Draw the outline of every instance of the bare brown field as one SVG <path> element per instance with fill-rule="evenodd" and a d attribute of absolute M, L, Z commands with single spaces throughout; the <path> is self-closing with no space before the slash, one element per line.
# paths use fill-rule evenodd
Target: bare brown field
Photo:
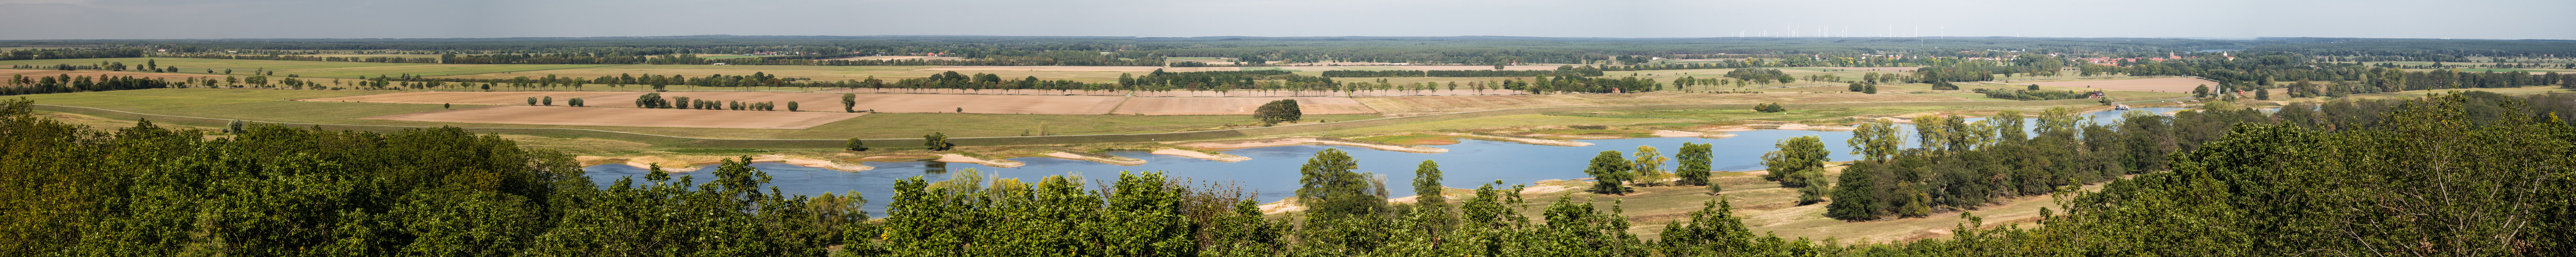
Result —
<path fill-rule="evenodd" d="M 868 94 L 972 94 L 995 95 L 1078 95 L 1101 96 L 1119 96 L 1126 95 L 1127 91 L 1104 90 L 1098 91 L 1072 90 L 1015 89 L 987 89 L 981 90 L 959 89 L 922 89 L 888 88 L 881 89 L 875 88 L 858 88 L 854 89 L 825 89 L 819 91 L 837 93 L 842 92 Z"/>
<path fill-rule="evenodd" d="M 803 129 L 865 115 L 861 113 L 705 110 L 609 108 L 531 106 L 489 106 L 483 107 L 367 117 L 359 119 L 439 122 L 604 126 L 670 127 L 777 129 Z"/>
<path fill-rule="evenodd" d="M 458 104 L 481 105 L 525 105 L 528 97 L 554 97 L 558 105 L 563 104 L 571 98 L 584 98 L 588 105 L 606 107 L 633 107 L 632 101 L 644 93 L 636 92 L 555 91 L 506 91 L 502 92 L 414 92 L 306 99 L 302 99 L 297 101 L 333 102 L 405 103 L 412 104 Z"/>
<path fill-rule="evenodd" d="M 2169 78 L 2133 79 L 2113 80 L 2065 81 L 2037 82 L 2013 82 L 2009 84 L 2022 85 L 2035 84 L 2048 87 L 2081 88 L 2136 91 L 2167 92 L 2188 92 L 2201 85 L 2216 85 L 2216 82 L 2197 78 L 2178 78 Z"/>
<path fill-rule="evenodd" d="M 1511 95 L 1505 96 L 1359 97 L 1355 99 L 1383 113 L 1396 114 L 1420 114 L 1544 107 L 1647 105 L 1656 104 L 1744 104 L 1767 103 L 1828 103 L 1970 101 L 1956 96 L 1903 94 L 1824 93 L 1802 94 L 1795 93 L 1735 94 L 1661 92 L 1620 94 Z"/>
<path fill-rule="evenodd" d="M 1186 91 L 1182 90 L 1154 92 L 1134 92 L 1133 96 L 1146 97 L 1334 97 L 1357 96 L 1430 96 L 1453 95 L 1519 95 L 1527 93 L 1521 91 L 1494 89 L 1482 90 L 1463 89 L 1459 90 L 1366 90 L 1350 92 L 1335 91 L 1241 90 L 1221 92 L 1211 91 Z"/>
<path fill-rule="evenodd" d="M 1115 114 L 1167 115 L 1250 115 L 1261 105 L 1274 101 L 1285 99 L 1296 99 L 1303 114 L 1361 114 L 1376 113 L 1373 109 L 1349 98 L 1337 97 L 1308 97 L 1288 98 L 1266 97 L 1224 98 L 1172 98 L 1147 97 L 1143 98 L 1132 98 L 1116 109 Z"/>
<path fill-rule="evenodd" d="M 873 109 L 878 112 L 929 113 L 954 113 L 961 107 L 965 113 L 1007 114 L 1107 114 L 1124 101 L 1126 97 L 1106 96 L 1043 96 L 1021 95 L 957 95 L 935 94 L 858 94 L 857 99 L 857 108 L 863 110 Z M 830 96 L 832 100 L 815 105 L 814 109 L 838 108 L 838 94 L 821 94 Z"/>
<path fill-rule="evenodd" d="M 1810 67 L 1813 68 L 1837 69 L 1859 71 L 1893 72 L 1910 72 L 1923 67 Z"/>
<path fill-rule="evenodd" d="M 1408 66 L 1390 66 L 1416 70 L 1432 71 L 1437 70 L 1493 70 L 1493 66 L 1469 66 L 1447 65 L 1410 65 Z M 1554 70 L 1561 66 L 1522 65 L 1515 66 L 1505 66 L 1505 70 L 1512 70 L 1516 71 L 1525 70 Z"/>
<path fill-rule="evenodd" d="M 120 72 L 116 71 L 71 71 L 49 70 L 26 70 L 0 69 L 0 76 L 10 75 L 14 74 L 27 76 L 32 80 L 39 76 L 55 76 L 68 75 L 76 77 L 83 76 L 133 77 L 138 78 L 153 78 L 183 80 L 187 78 L 218 78 L 226 76 L 207 74 L 175 73 Z"/>
<path fill-rule="evenodd" d="M 1067 71 L 1090 72 L 1149 72 L 1159 69 L 1165 69 L 1165 67 L 1147 66 L 940 66 L 936 67 L 917 69 L 921 71 Z M 1209 67 L 1213 68 L 1234 68 L 1232 67 Z"/>
<path fill-rule="evenodd" d="M 965 58 L 957 57 L 945 57 L 923 56 L 862 56 L 858 57 L 850 57 L 823 59 L 818 60 L 965 60 Z"/>

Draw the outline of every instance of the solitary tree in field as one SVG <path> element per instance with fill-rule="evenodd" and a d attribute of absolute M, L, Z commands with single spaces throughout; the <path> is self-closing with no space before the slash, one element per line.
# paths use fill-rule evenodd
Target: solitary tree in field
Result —
<path fill-rule="evenodd" d="M 945 151 L 953 148 L 954 144 L 946 142 L 947 136 L 939 132 L 933 132 L 935 133 L 924 135 L 924 146 L 933 151 Z"/>
<path fill-rule="evenodd" d="M 1271 102 L 1257 108 L 1255 114 L 1256 118 L 1261 120 L 1266 125 L 1274 125 L 1278 123 L 1285 122 L 1297 121 L 1302 119 L 1302 112 L 1294 99 L 1284 99 Z"/>
<path fill-rule="evenodd" d="M 535 97 L 528 97 L 526 101 L 527 105 L 531 106 L 535 106 L 538 105 L 538 99 Z"/>
<path fill-rule="evenodd" d="M 855 106 L 855 93 L 846 93 L 841 96 L 841 103 L 843 103 L 845 112 L 856 112 L 854 108 Z"/>
<path fill-rule="evenodd" d="M 1595 177 L 1596 183 L 1589 191 L 1602 194 L 1618 194 L 1623 195 L 1628 189 L 1621 183 L 1627 180 L 1632 167 L 1630 162 L 1618 151 L 1603 151 L 1590 161 L 1590 165 L 1585 169 L 1584 173 Z"/>
<path fill-rule="evenodd" d="M 544 105 L 551 106 L 554 102 L 552 97 L 550 96 L 544 96 L 541 103 Z"/>
<path fill-rule="evenodd" d="M 786 106 L 789 111 L 793 112 L 798 111 L 799 107 L 799 106 L 798 102 L 792 101 L 790 101 Z"/>
<path fill-rule="evenodd" d="M 845 144 L 845 150 L 852 151 L 866 151 L 868 148 L 865 147 L 863 140 L 857 137 L 851 137 Z"/>

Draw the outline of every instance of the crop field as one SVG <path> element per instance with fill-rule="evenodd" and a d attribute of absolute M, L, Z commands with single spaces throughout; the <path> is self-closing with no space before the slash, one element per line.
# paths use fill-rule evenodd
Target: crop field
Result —
<path fill-rule="evenodd" d="M 2219 84 L 2215 82 L 2197 78 L 2178 78 L 2162 78 L 2103 80 L 2058 81 L 2036 82 L 2013 82 L 2009 84 L 2020 85 L 2027 85 L 2034 84 L 2046 87 L 2054 87 L 2072 89 L 2100 89 L 2157 92 L 2189 92 L 2198 86 Z"/>
<path fill-rule="evenodd" d="M 1269 102 L 1286 99 L 1296 99 L 1301 111 L 1306 114 L 1368 114 L 1376 111 L 1350 98 L 1334 97 L 1262 98 L 1181 98 L 1141 97 L 1128 99 L 1112 113 L 1117 114 L 1166 115 L 1251 115 L 1260 106 Z"/>
<path fill-rule="evenodd" d="M 965 58 L 957 57 L 944 57 L 922 56 L 862 56 L 858 57 L 849 57 L 825 59 L 820 60 L 965 60 Z"/>
<path fill-rule="evenodd" d="M 71 71 L 49 70 L 34 70 L 0 69 L 0 76 L 11 75 L 22 75 L 32 78 L 42 76 L 56 76 L 69 75 L 74 77 L 87 76 L 154 78 L 183 81 L 187 78 L 219 78 L 225 76 L 219 75 L 209 75 L 198 73 L 168 73 L 134 72 L 100 71 L 93 70 Z"/>
<path fill-rule="evenodd" d="M 882 112 L 925 113 L 956 113 L 961 108 L 967 113 L 1036 114 L 1108 114 L 1126 98 L 1110 96 L 959 95 L 948 94 L 856 94 L 857 109 Z M 484 105 L 525 105 L 528 97 L 554 97 L 557 105 L 563 105 L 569 98 L 582 96 L 590 107 L 634 107 L 634 101 L 644 92 L 544 91 L 509 91 L 505 92 L 416 92 L 310 99 L 303 101 L 433 104 L 448 103 Z M 716 91 L 682 92 L 660 92 L 667 100 L 685 96 L 695 100 L 754 102 L 770 102 L 779 105 L 779 110 L 785 110 L 786 103 L 797 102 L 800 110 L 837 112 L 840 107 L 840 93 L 748 92 L 730 92 Z"/>
<path fill-rule="evenodd" d="M 866 115 L 860 113 L 703 110 L 610 108 L 544 106 L 489 106 L 483 107 L 366 117 L 358 119 L 421 121 L 433 122 L 610 126 L 674 127 L 777 129 L 803 129 Z"/>
<path fill-rule="evenodd" d="M 1857 71 L 1886 72 L 1908 72 L 1916 70 L 1923 67 L 1810 67 L 1812 68 Z"/>
<path fill-rule="evenodd" d="M 359 102 L 382 103 L 495 105 L 525 105 L 528 97 L 553 97 L 557 105 L 562 105 L 571 98 L 582 98 L 591 106 L 616 107 L 633 107 L 633 101 L 643 93 L 627 92 L 606 92 L 584 91 L 561 92 L 551 91 L 510 91 L 506 92 L 414 92 L 379 94 L 309 99 L 302 99 L 298 101 L 331 102 Z"/>
<path fill-rule="evenodd" d="M 241 60 L 231 59 L 163 58 L 105 58 L 92 59 L 22 60 L 0 61 L 0 66 L 13 65 L 96 64 L 100 62 L 122 62 L 129 65 L 140 65 L 150 61 L 162 66 L 177 66 L 183 73 L 198 74 L 208 74 L 206 70 L 215 70 L 211 75 L 226 75 L 222 70 L 233 69 L 232 75 L 252 75 L 252 72 L 262 70 L 275 71 L 276 76 L 297 75 L 303 77 L 342 78 L 411 75 L 434 76 L 499 73 L 607 66 L 598 65 L 473 65 L 304 61 Z M 496 75 L 492 77 L 505 78 L 524 75 Z M 544 74 L 533 74 L 540 77 Z"/>
<path fill-rule="evenodd" d="M 455 76 L 444 76 L 440 78 L 470 78 L 503 79 L 519 76 L 542 76 L 546 74 L 555 74 L 560 76 L 593 78 L 603 76 L 638 75 L 652 74 L 659 75 L 684 75 L 698 77 L 717 74 L 738 76 L 760 73 L 782 77 L 808 78 L 820 81 L 862 80 L 872 78 L 890 81 L 906 78 L 919 78 L 941 73 L 948 70 L 931 70 L 939 66 L 796 66 L 774 65 L 613 65 L 590 67 L 576 67 L 546 70 L 541 73 L 518 74 L 506 73 L 492 73 Z M 1086 69 L 1097 70 L 1104 68 L 1084 67 L 1079 69 L 1067 69 L 1045 70 L 1023 69 L 1012 70 L 996 68 L 978 71 L 965 68 L 958 68 L 960 74 L 989 73 L 1012 79 L 1033 76 L 1048 80 L 1068 80 L 1090 82 L 1114 82 L 1121 72 L 1111 71 L 1081 71 Z M 1131 73 L 1143 73 L 1152 71 L 1151 66 Z M 957 67 L 988 67 L 984 66 L 953 66 Z"/>

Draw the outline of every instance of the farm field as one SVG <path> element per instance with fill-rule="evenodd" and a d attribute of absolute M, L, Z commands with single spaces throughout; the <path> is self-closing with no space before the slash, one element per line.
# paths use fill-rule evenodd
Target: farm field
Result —
<path fill-rule="evenodd" d="M 292 75 L 310 78 L 348 78 L 409 75 L 435 76 L 515 72 L 607 66 L 609 65 L 583 65 L 443 64 L 387 63 L 253 60 L 181 58 L 105 58 L 97 59 L 12 60 L 0 62 L 0 66 L 14 65 L 95 64 L 102 62 L 120 62 L 130 65 L 139 65 L 150 61 L 166 67 L 177 66 L 184 73 L 196 74 L 227 75 L 223 71 L 227 69 L 234 70 L 230 75 L 248 75 L 261 70 L 275 71 L 276 76 L 282 77 Z M 524 75 L 501 75 L 496 77 L 505 78 Z M 540 78 L 544 74 L 534 74 Z"/>
<path fill-rule="evenodd" d="M 393 120 L 464 123 L 535 124 L 560 125 L 665 127 L 736 128 L 767 129 L 803 129 L 866 115 L 861 113 L 703 110 L 566 107 L 558 106 L 487 106 L 482 107 L 400 114 L 359 118 L 373 120 Z"/>
<path fill-rule="evenodd" d="M 219 80 L 223 75 L 210 75 L 198 73 L 168 73 L 134 72 L 105 71 L 89 70 L 74 71 L 42 70 L 0 69 L 0 76 L 13 75 L 23 75 L 31 78 L 41 76 L 56 76 L 69 75 L 75 77 L 90 76 L 124 77 L 147 78 L 155 78 L 184 81 L 188 78 L 215 78 Z"/>
<path fill-rule="evenodd" d="M 2036 84 L 2045 87 L 2056 87 L 2070 89 L 2098 89 L 2157 92 L 2189 92 L 2198 86 L 2219 84 L 2216 82 L 2198 78 L 2176 77 L 2178 78 L 2160 78 L 2138 79 L 2057 81 L 2033 82 L 2013 82 L 2009 84 L 2022 85 Z"/>
<path fill-rule="evenodd" d="M 1109 114 L 1125 97 L 1104 96 L 961 95 L 947 94 L 856 94 L 857 109 L 881 112 L 928 113 L 956 113 L 960 107 L 967 113 L 1033 114 Z M 527 98 L 552 96 L 559 105 L 573 97 L 583 97 L 590 107 L 635 107 L 634 101 L 644 92 L 551 91 L 506 91 L 502 92 L 415 92 L 309 99 L 302 101 L 433 104 L 448 103 L 490 105 L 525 105 Z M 667 99 L 686 97 L 697 100 L 779 103 L 781 111 L 788 102 L 797 102 L 801 110 L 839 112 L 841 93 L 746 92 L 704 91 L 694 92 L 660 92 Z"/>
<path fill-rule="evenodd" d="M 1338 97 L 1259 98 L 1179 98 L 1142 97 L 1127 99 L 1113 114 L 1153 115 L 1252 115 L 1259 106 L 1269 102 L 1286 99 L 1296 100 L 1301 111 L 1306 114 L 1368 114 L 1376 111 L 1350 98 Z"/>

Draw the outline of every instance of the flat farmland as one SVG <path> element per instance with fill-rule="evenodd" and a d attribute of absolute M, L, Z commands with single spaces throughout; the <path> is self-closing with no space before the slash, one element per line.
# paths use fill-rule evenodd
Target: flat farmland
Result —
<path fill-rule="evenodd" d="M 960 107 L 967 113 L 1020 114 L 1108 114 L 1126 98 L 1116 96 L 967 95 L 940 94 L 856 94 L 855 99 L 859 110 L 874 110 L 880 112 L 929 113 L 956 113 Z M 571 97 L 583 97 L 592 107 L 634 107 L 634 100 L 644 92 L 548 91 L 510 91 L 506 92 L 418 92 L 310 99 L 304 101 L 330 102 L 345 101 L 354 102 L 431 104 L 448 103 L 484 105 L 525 105 L 526 98 L 553 96 L 557 105 L 562 105 Z M 779 105 L 781 111 L 789 101 L 798 103 L 801 110 L 839 112 L 841 93 L 745 92 L 708 91 L 684 92 L 660 92 L 667 100 L 685 96 L 695 100 L 754 102 L 771 102 Z"/>
<path fill-rule="evenodd" d="M 383 103 L 496 105 L 525 105 L 528 97 L 553 97 L 557 105 L 563 105 L 571 98 L 583 98 L 590 106 L 633 107 L 632 101 L 644 93 L 630 92 L 606 92 L 584 91 L 554 92 L 546 91 L 508 91 L 504 92 L 412 92 L 306 99 L 298 101 L 331 102 L 360 102 Z"/>
<path fill-rule="evenodd" d="M 603 66 L 607 65 L 485 65 L 389 63 L 251 60 L 180 58 L 101 58 L 94 59 L 13 60 L 0 62 L 0 66 L 13 65 L 96 64 L 100 62 L 122 62 L 129 65 L 141 65 L 147 62 L 153 62 L 163 66 L 177 66 L 183 73 L 208 74 L 206 70 L 215 70 L 211 75 L 226 75 L 222 71 L 228 69 L 233 70 L 232 75 L 252 75 L 254 71 L 264 70 L 275 71 L 276 76 L 298 75 L 302 77 L 341 78 L 354 78 L 362 76 L 399 75 L 406 74 L 428 76 L 437 76 L 530 71 Z M 506 78 L 520 75 L 494 76 Z M 540 78 L 544 74 L 535 74 Z"/>
<path fill-rule="evenodd" d="M 1309 97 L 1287 98 L 1263 97 L 1233 98 L 1183 98 L 1142 97 L 1128 99 L 1124 104 L 1119 106 L 1112 114 L 1169 115 L 1251 115 L 1260 106 L 1273 101 L 1288 99 L 1296 100 L 1303 114 L 1362 114 L 1375 113 L 1375 110 L 1352 99 L 1340 97 Z"/>
<path fill-rule="evenodd" d="M 951 70 L 934 70 L 932 66 L 799 66 L 777 65 L 610 65 L 606 66 L 552 69 L 526 74 L 500 73 L 476 74 L 457 76 L 443 76 L 438 78 L 467 78 L 504 79 L 520 76 L 542 76 L 546 74 L 555 74 L 560 76 L 594 78 L 602 76 L 639 75 L 681 75 L 700 77 L 717 74 L 733 76 L 749 75 L 760 73 L 781 77 L 808 78 L 819 81 L 865 80 L 871 77 L 891 82 L 897 79 L 926 77 Z M 954 69 L 963 74 L 988 73 L 1011 79 L 1033 76 L 1048 80 L 1068 80 L 1088 82 L 1114 82 L 1121 73 L 1143 73 L 1153 71 L 1149 68 L 1131 72 L 1105 71 L 1101 68 L 1083 67 L 1059 69 L 1011 69 L 997 68 L 979 71 L 965 68 Z M 985 67 L 981 66 L 955 66 L 960 67 Z"/>
<path fill-rule="evenodd" d="M 2178 78 L 2162 78 L 2102 80 L 2058 81 L 2034 82 L 2012 82 L 2008 84 L 2021 85 L 2029 85 L 2034 84 L 2046 87 L 2056 87 L 2074 89 L 2097 89 L 2160 92 L 2188 92 L 2201 85 L 2216 85 L 2216 82 L 2197 78 Z"/>
<path fill-rule="evenodd" d="M 965 58 L 957 57 L 944 57 L 922 56 L 860 56 L 858 57 L 850 57 L 823 59 L 820 60 L 965 60 Z"/>
<path fill-rule="evenodd" d="M 199 73 L 163 73 L 141 72 L 98 71 L 94 70 L 71 71 L 49 70 L 26 70 L 0 69 L 0 75 L 21 75 L 26 76 L 33 80 L 40 76 L 54 76 L 69 75 L 74 77 L 89 76 L 154 78 L 183 81 L 187 78 L 219 78 L 225 76 L 219 75 L 211 75 Z"/>
<path fill-rule="evenodd" d="M 1889 72 L 1910 72 L 1923 67 L 1808 67 L 1810 68 L 1833 69 L 1856 71 Z"/>
<path fill-rule="evenodd" d="M 768 129 L 803 129 L 865 115 L 860 113 L 704 110 L 608 108 L 542 106 L 490 106 L 484 107 L 366 117 L 358 119 L 467 123 L 529 124 L 599 126 L 727 128 Z"/>

